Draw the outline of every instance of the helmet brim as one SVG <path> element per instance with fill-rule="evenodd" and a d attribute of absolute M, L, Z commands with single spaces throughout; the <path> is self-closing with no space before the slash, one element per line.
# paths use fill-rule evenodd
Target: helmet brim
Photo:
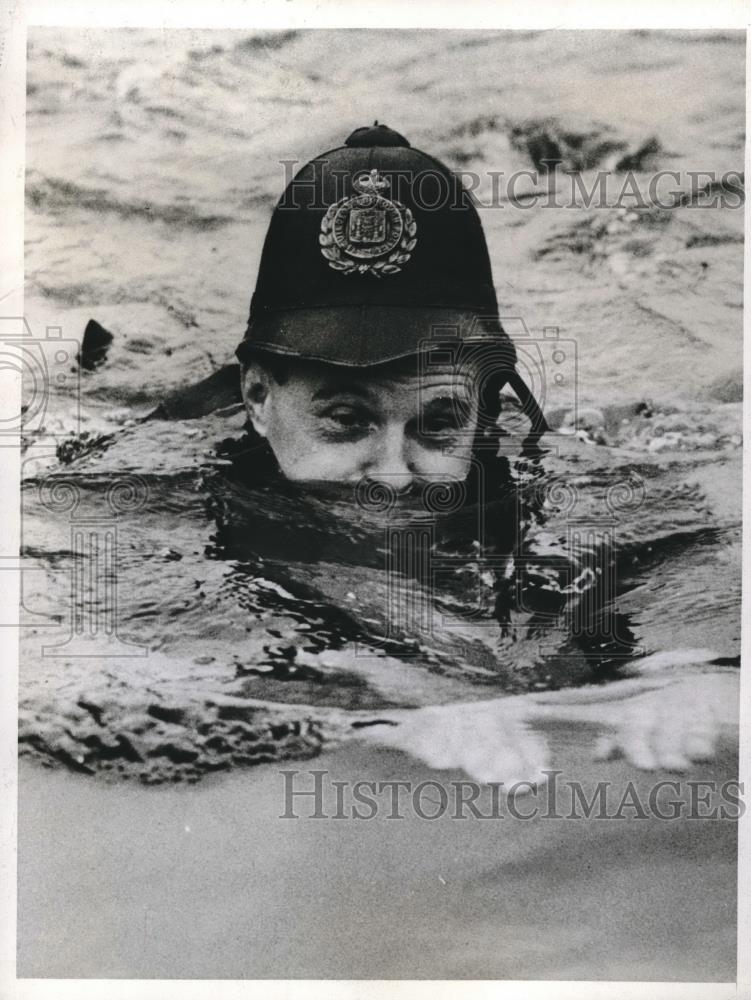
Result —
<path fill-rule="evenodd" d="M 434 308 L 369 304 L 366 305 L 265 310 L 251 319 L 245 338 L 235 352 L 240 361 L 249 361 L 257 351 L 350 367 L 366 367 L 429 351 L 441 345 L 488 344 L 497 348 L 499 365 L 513 369 L 516 361 L 515 347 L 497 321 L 471 309 L 461 310 L 439 306 Z"/>

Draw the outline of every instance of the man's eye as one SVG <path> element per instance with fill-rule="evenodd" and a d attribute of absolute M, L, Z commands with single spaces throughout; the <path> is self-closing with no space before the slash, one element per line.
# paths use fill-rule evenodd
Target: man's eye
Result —
<path fill-rule="evenodd" d="M 424 419 L 422 423 L 422 433 L 429 436 L 449 435 L 457 432 L 460 428 L 456 418 L 450 417 L 433 417 Z"/>
<path fill-rule="evenodd" d="M 353 440 L 366 436 L 374 422 L 372 415 L 362 408 L 348 405 L 338 404 L 324 411 L 321 415 L 321 432 L 323 436 L 333 440 Z"/>
<path fill-rule="evenodd" d="M 323 415 L 328 419 L 333 421 L 344 427 L 351 428 L 349 427 L 366 426 L 369 422 L 368 415 L 364 412 L 351 407 L 343 406 L 338 406 L 330 409 Z"/>

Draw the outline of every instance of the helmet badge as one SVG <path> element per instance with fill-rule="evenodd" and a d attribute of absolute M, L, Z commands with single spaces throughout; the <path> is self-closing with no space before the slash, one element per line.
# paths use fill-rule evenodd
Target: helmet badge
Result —
<path fill-rule="evenodd" d="M 319 239 L 322 254 L 332 268 L 344 274 L 369 273 L 378 278 L 401 271 L 402 267 L 410 258 L 417 241 L 417 225 L 410 210 L 398 201 L 389 199 L 383 194 L 390 186 L 389 181 L 379 175 L 375 168 L 368 174 L 362 174 L 352 182 L 358 194 L 338 201 L 330 205 L 321 223 Z"/>

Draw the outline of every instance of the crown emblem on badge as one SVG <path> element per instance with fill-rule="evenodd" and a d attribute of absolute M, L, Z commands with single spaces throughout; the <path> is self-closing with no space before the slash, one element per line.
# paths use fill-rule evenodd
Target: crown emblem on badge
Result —
<path fill-rule="evenodd" d="M 390 199 L 383 194 L 390 186 L 390 182 L 374 169 L 367 174 L 362 174 L 352 182 L 358 194 L 338 201 L 330 205 L 321 223 L 319 238 L 321 252 L 332 268 L 345 274 L 368 273 L 378 278 L 401 271 L 403 265 L 409 260 L 417 242 L 417 225 L 410 210 L 399 201 Z"/>
<path fill-rule="evenodd" d="M 377 169 L 373 169 L 369 174 L 362 175 L 353 181 L 353 187 L 363 194 L 374 193 L 385 190 L 390 187 L 390 182 L 385 178 L 379 176 Z"/>

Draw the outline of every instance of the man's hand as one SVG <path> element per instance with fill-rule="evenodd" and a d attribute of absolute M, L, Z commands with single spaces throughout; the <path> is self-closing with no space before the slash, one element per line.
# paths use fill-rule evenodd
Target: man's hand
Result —
<path fill-rule="evenodd" d="M 437 769 L 462 769 L 477 782 L 504 781 L 508 786 L 520 780 L 544 784 L 549 766 L 549 746 L 538 724 L 550 721 L 596 726 L 592 747 L 592 759 L 606 759 L 620 754 L 639 769 L 686 770 L 693 761 L 712 759 L 719 736 L 738 731 L 738 671 L 700 667 L 714 655 L 707 651 L 676 651 L 645 658 L 640 665 L 640 676 L 602 686 L 506 697 L 483 702 L 461 703 L 385 713 L 390 724 L 364 729 L 359 735 L 372 742 L 401 749 Z M 582 739 L 592 738 L 592 733 L 582 733 Z"/>
<path fill-rule="evenodd" d="M 566 699 L 538 701 L 536 717 L 576 723 L 593 723 L 605 729 L 599 736 L 594 748 L 594 759 L 609 759 L 615 756 L 623 756 L 636 767 L 647 770 L 685 771 L 693 761 L 712 759 L 719 736 L 737 729 L 739 709 L 737 671 L 704 672 L 695 669 L 678 676 L 640 678 L 614 683 L 600 690 L 600 699 L 590 700 L 592 689 L 582 689 L 579 699 L 574 696 L 579 692 L 566 691 Z"/>
<path fill-rule="evenodd" d="M 505 782 L 510 785 L 518 781 L 531 781 L 543 784 L 546 778 L 541 772 L 548 764 L 548 745 L 543 735 L 531 729 L 529 723 L 531 705 L 526 696 L 471 703 L 460 703 L 389 712 L 384 715 L 393 724 L 369 728 L 357 734 L 376 744 L 392 747 L 410 753 L 434 769 L 461 769 L 477 782 Z"/>

